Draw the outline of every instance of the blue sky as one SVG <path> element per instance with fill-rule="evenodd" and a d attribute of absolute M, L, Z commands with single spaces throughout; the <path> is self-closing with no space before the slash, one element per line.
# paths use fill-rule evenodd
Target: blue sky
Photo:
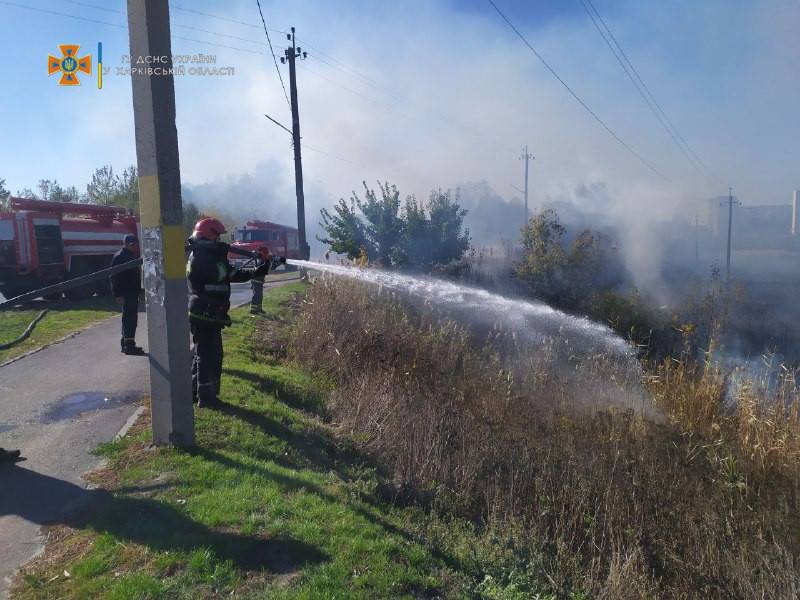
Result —
<path fill-rule="evenodd" d="M 403 2 L 298 0 L 292 3 L 262 2 L 269 28 L 280 31 L 294 25 L 309 56 L 298 71 L 303 140 L 307 145 L 327 153 L 303 150 L 312 227 L 317 209 L 359 188 L 361 180 L 385 179 L 398 184 L 403 194 L 427 195 L 429 191 L 484 180 L 506 199 L 519 195 L 510 185 L 522 187 L 521 148 L 527 144 L 535 158 L 531 171 L 531 205 L 574 193 L 578 186 L 606 185 L 616 214 L 667 218 L 676 213 L 690 219 L 707 198 L 726 192 L 728 185 L 747 204 L 786 203 L 799 183 L 800 39 L 792 28 L 800 22 L 800 2 L 792 0 L 594 0 L 594 4 L 671 121 L 714 176 L 698 174 L 653 116 L 606 46 L 578 0 L 494 1 L 559 75 L 620 138 L 665 176 L 660 178 L 631 155 L 580 106 L 501 19 L 487 0 L 410 0 Z M 4 53 L 4 88 L 0 98 L 0 175 L 13 192 L 48 178 L 83 189 L 96 168 L 109 163 L 118 171 L 135 161 L 130 81 L 114 73 L 129 50 L 123 0 L 4 0 L 0 2 L 0 38 Z M 255 0 L 221 2 L 183 0 L 172 3 L 173 54 L 215 54 L 218 66 L 235 67 L 234 77 L 175 78 L 182 180 L 232 206 L 249 199 L 246 185 L 263 191 L 269 218 L 290 219 L 293 209 L 293 166 L 288 136 L 261 116 L 266 112 L 288 126 L 291 119 L 260 22 Z M 95 72 L 78 87 L 59 87 L 46 71 L 46 54 L 57 54 L 59 44 L 77 44 L 96 61 L 97 43 L 103 42 L 105 66 L 113 69 L 98 91 Z M 273 30 L 272 43 L 284 48 L 286 36 Z M 248 24 L 236 23 L 183 10 L 188 8 Z"/>

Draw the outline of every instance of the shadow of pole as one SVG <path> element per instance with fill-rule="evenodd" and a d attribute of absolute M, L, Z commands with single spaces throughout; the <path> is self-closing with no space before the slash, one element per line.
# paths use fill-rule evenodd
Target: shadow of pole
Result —
<path fill-rule="evenodd" d="M 137 543 L 155 551 L 171 551 L 190 552 L 200 548 L 207 548 L 221 561 L 230 561 L 237 568 L 245 570 L 265 569 L 273 573 L 289 573 L 307 564 L 315 564 L 330 559 L 323 552 L 307 543 L 285 536 L 249 536 L 215 530 L 193 520 L 180 509 L 160 501 L 148 498 L 121 497 L 104 490 L 86 490 L 77 485 L 31 471 L 17 466 L 10 465 L 0 471 L 4 484 L 0 490 L 0 516 L 15 515 L 39 525 L 60 523 L 79 529 L 87 529 L 102 533 L 108 533 L 121 540 Z M 59 513 L 53 511 L 52 506 L 67 506 L 66 510 Z"/>

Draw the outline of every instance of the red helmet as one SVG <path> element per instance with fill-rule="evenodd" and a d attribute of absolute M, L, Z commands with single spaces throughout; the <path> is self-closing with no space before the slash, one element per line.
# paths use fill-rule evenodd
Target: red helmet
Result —
<path fill-rule="evenodd" d="M 193 237 L 198 237 L 208 239 L 217 242 L 222 234 L 226 233 L 226 230 L 223 224 L 216 218 L 203 218 L 196 223 L 193 234 Z"/>

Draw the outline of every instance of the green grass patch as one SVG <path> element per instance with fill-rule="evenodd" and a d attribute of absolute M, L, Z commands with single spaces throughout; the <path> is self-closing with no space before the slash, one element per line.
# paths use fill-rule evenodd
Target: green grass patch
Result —
<path fill-rule="evenodd" d="M 278 281 L 283 281 L 287 280 L 298 279 L 300 275 L 299 271 L 287 271 L 279 270 L 271 273 L 265 277 L 265 282 Z"/>
<path fill-rule="evenodd" d="M 293 319 L 292 306 L 302 302 L 305 285 L 297 283 L 267 291 L 264 306 L 267 316 L 251 317 L 245 309 L 234 310 L 234 325 L 225 331 L 226 352 L 222 388 L 223 410 L 196 410 L 196 447 L 188 451 L 172 448 L 148 449 L 149 423 L 142 423 L 125 438 L 97 448 L 109 464 L 94 477 L 101 482 L 82 514 L 64 519 L 50 534 L 55 541 L 17 577 L 13 598 L 203 598 L 228 596 L 273 599 L 474 597 L 482 585 L 498 598 L 512 598 L 482 572 L 482 559 L 469 558 L 472 544 L 462 535 L 463 558 L 447 555 L 448 544 L 428 544 L 425 530 L 430 518 L 418 508 L 403 508 L 382 502 L 375 493 L 381 481 L 374 468 L 320 418 L 329 384 L 282 358 L 286 332 Z M 451 529 L 441 522 L 442 532 Z"/>
<path fill-rule="evenodd" d="M 50 309 L 47 315 L 38 323 L 29 337 L 19 344 L 9 349 L 0 351 L 0 363 L 11 359 L 51 343 L 63 337 L 118 314 L 120 310 L 112 296 L 96 296 L 85 300 L 73 301 L 66 300 L 58 302 L 37 301 L 26 304 L 24 308 L 17 308 L 0 311 L 0 344 L 8 343 L 22 335 L 32 321 L 45 309 Z"/>

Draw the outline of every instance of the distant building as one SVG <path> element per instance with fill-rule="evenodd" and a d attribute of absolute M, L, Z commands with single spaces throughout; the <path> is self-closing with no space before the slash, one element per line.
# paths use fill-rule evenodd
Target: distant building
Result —
<path fill-rule="evenodd" d="M 797 191 L 792 204 L 768 205 L 737 205 L 737 196 L 734 196 L 732 238 L 732 246 L 737 249 L 761 249 L 772 248 L 788 243 L 788 236 L 796 235 L 797 227 Z M 708 200 L 707 226 L 713 236 L 727 238 L 729 208 L 727 204 L 729 198 L 725 195 Z"/>

